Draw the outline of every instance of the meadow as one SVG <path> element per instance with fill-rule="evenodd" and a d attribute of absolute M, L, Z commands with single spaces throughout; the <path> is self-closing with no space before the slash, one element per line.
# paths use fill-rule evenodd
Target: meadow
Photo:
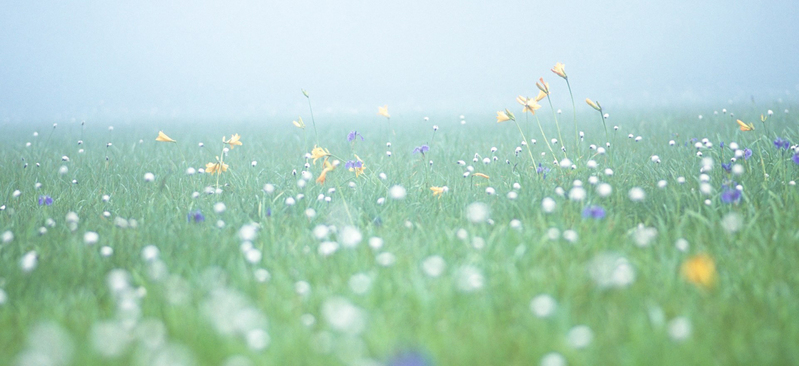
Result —
<path fill-rule="evenodd" d="M 3 125 L 0 137 L 0 365 L 419 365 L 799 364 L 799 270 L 799 215 L 797 115 L 786 102 L 748 103 L 666 110 L 623 109 L 595 111 L 589 103 L 559 106 L 528 110 L 510 99 L 506 111 L 461 116 L 459 110 L 426 115 L 383 109 L 348 117 L 305 114 L 293 123 L 291 118 L 206 123 L 70 121 Z"/>

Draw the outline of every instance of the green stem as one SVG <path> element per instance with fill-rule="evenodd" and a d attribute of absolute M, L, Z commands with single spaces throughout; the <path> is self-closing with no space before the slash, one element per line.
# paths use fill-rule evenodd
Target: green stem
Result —
<path fill-rule="evenodd" d="M 524 142 L 525 140 L 525 145 L 527 146 L 528 152 L 532 162 L 533 166 L 534 169 L 536 165 L 536 163 L 534 157 L 531 150 L 530 145 L 527 141 L 525 136 L 517 120 L 514 117 L 514 121 L 523 139 Z"/>
<path fill-rule="evenodd" d="M 556 155 L 552 149 L 548 139 L 547 138 L 545 134 L 539 119 L 538 117 L 534 115 L 536 119 L 538 125 L 543 138 L 547 146 L 552 154 L 553 158 L 557 160 L 557 156 Z"/>
<path fill-rule="evenodd" d="M 547 98 L 555 120 L 559 138 L 560 140 L 561 145 L 565 147 L 565 142 L 561 134 L 561 132 L 559 126 L 559 122 L 558 120 L 556 111 L 555 111 L 552 103 L 549 94 L 547 94 Z M 562 150 L 564 154 L 564 157 L 567 158 L 567 156 L 566 151 Z"/>
<path fill-rule="evenodd" d="M 567 85 L 569 92 L 573 108 L 573 118 L 575 130 L 575 140 L 576 146 L 579 146 L 579 135 L 576 118 L 576 107 L 571 87 L 567 76 L 565 79 L 567 83 Z"/>
<path fill-rule="evenodd" d="M 316 144 L 317 145 L 319 144 L 318 139 L 318 135 L 317 128 L 316 128 L 314 116 L 311 103 L 310 101 L 310 97 L 307 97 L 308 102 L 309 104 L 309 108 L 312 119 L 312 123 L 314 128 Z"/>

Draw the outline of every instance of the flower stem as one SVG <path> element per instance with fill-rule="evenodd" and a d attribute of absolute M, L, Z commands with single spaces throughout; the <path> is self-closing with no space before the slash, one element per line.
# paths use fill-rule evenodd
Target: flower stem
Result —
<path fill-rule="evenodd" d="M 527 145 L 528 152 L 532 162 L 533 166 L 533 169 L 536 165 L 536 163 L 531 150 L 529 143 L 528 143 L 524 134 L 517 120 L 514 117 L 514 121 L 521 135 L 521 136 L 525 142 L 526 147 Z"/>
<path fill-rule="evenodd" d="M 555 111 L 552 103 L 549 94 L 547 94 L 547 99 L 550 105 L 556 125 L 561 145 L 565 147 L 565 142 L 561 134 L 560 127 L 559 129 L 559 124 L 556 111 Z M 567 155 L 565 150 L 562 152 L 564 153 L 564 157 L 567 158 Z"/>
<path fill-rule="evenodd" d="M 557 160 L 557 156 L 556 155 L 552 149 L 548 139 L 547 138 L 545 134 L 539 119 L 536 115 L 535 117 L 538 125 L 543 138 L 552 155 L 555 160 Z"/>
<path fill-rule="evenodd" d="M 318 146 L 318 135 L 317 128 L 316 128 L 314 116 L 311 103 L 310 101 L 310 97 L 308 95 L 307 99 L 309 104 L 309 108 L 312 120 L 312 122 L 314 129 L 316 143 Z"/>
<path fill-rule="evenodd" d="M 579 135 L 576 118 L 576 108 L 574 99 L 571 87 L 568 78 L 565 78 L 569 92 L 573 108 L 573 117 L 575 132 L 575 136 L 576 150 L 579 145 Z"/>

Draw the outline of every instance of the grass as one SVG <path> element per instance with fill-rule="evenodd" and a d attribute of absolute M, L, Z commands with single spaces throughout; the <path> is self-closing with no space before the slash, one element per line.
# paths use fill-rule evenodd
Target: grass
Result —
<path fill-rule="evenodd" d="M 13 233 L 13 240 L 0 245 L 0 288 L 6 296 L 0 308 L 0 364 L 26 364 L 47 356 L 53 364 L 180 364 L 237 365 L 245 359 L 254 364 L 390 364 L 401 352 L 417 353 L 435 365 L 536 364 L 553 351 L 572 364 L 799 364 L 798 273 L 793 269 L 799 260 L 798 191 L 791 183 L 799 172 L 789 153 L 775 149 L 771 142 L 777 135 L 798 142 L 795 115 L 778 113 L 768 120 L 769 131 L 740 132 L 730 116 L 705 112 L 702 121 L 693 112 L 621 111 L 607 121 L 622 128 L 611 133 L 613 165 L 607 155 L 594 156 L 598 169 L 585 167 L 594 154 L 588 144 L 604 145 L 605 138 L 594 112 L 577 116 L 587 137 L 577 150 L 567 138 L 567 153 L 577 169 L 555 167 L 533 119 L 518 117 L 527 137 L 540 140 L 531 147 L 536 160 L 552 170 L 545 177 L 532 170 L 528 152 L 513 153 L 520 141 L 514 122 L 494 123 L 492 115 L 470 117 L 465 125 L 447 115 L 430 119 L 393 117 L 391 136 L 383 118 L 374 115 L 347 122 L 320 118 L 318 140 L 342 162 L 322 186 L 311 180 L 302 188 L 297 183 L 306 162 L 302 155 L 313 147 L 300 130 L 283 120 L 198 126 L 166 123 L 121 124 L 110 132 L 101 122 L 21 125 L 6 126 L 1 138 L 0 231 Z M 721 202 L 722 184 L 731 176 L 718 165 L 732 157 L 731 149 L 718 146 L 734 141 L 755 151 L 749 160 L 738 159 L 746 173 L 733 179 L 745 188 L 739 204 Z M 231 168 L 219 177 L 221 194 L 205 194 L 205 189 L 216 185 L 216 176 L 184 173 L 214 160 L 223 147 L 220 136 L 241 133 L 243 143 L 224 157 Z M 683 262 L 701 252 L 714 259 L 718 280 L 712 287 L 691 284 L 679 274 Z M 602 258 L 612 258 L 610 270 L 627 260 L 630 269 L 619 286 L 599 287 L 594 265 L 609 267 Z M 715 145 L 700 151 L 715 162 L 708 174 L 713 191 L 708 196 L 700 192 L 700 158 L 691 138 L 707 138 Z M 318 252 L 322 241 L 346 242 L 344 227 L 354 226 L 363 238 L 354 248 L 342 247 L 326 257 Z M 249 262 L 238 231 L 249 223 L 260 227 L 252 246 L 262 257 Z M 548 293 L 558 303 L 553 315 L 540 319 L 531 310 L 532 298 Z M 490 209 L 490 223 L 470 223 L 466 211 L 472 202 L 484 202 Z M 645 247 L 637 246 L 630 235 L 640 223 L 658 233 Z M 567 197 L 576 179 L 584 183 L 586 199 L 574 202 L 555 193 L 562 186 Z M 446 265 L 439 277 L 429 275 L 422 264 L 432 256 L 440 256 Z M 360 178 L 344 169 L 344 163 L 356 153 L 367 166 Z M 608 216 L 600 220 L 582 218 L 582 209 L 590 203 L 603 206 Z M 590 344 L 576 348 L 574 326 L 590 328 Z M 609 197 L 599 197 L 589 177 L 613 186 Z M 467 168 L 454 163 L 460 159 L 491 178 L 462 177 Z M 317 225 L 334 226 L 337 231 L 320 240 L 312 232 Z M 627 197 L 631 187 L 643 187 L 647 198 L 635 203 Z M 732 233 L 722 225 L 734 212 L 743 223 Z M 402 185 L 408 193 L 401 201 L 389 197 L 389 187 Z M 558 204 L 553 214 L 542 211 L 542 198 L 553 197 Z M 545 110 L 539 114 L 548 136 L 557 136 Z M 187 222 L 187 214 L 197 208 L 205 215 L 205 222 Z M 64 222 L 69 211 L 81 218 L 75 232 Z M 160 129 L 179 142 L 175 144 L 153 141 Z M 352 145 L 344 139 L 353 128 L 366 138 Z M 37 260 L 33 270 L 20 261 L 32 250 Z M 96 245 L 84 244 L 85 231 L 100 234 Z M 740 105 L 741 116 L 753 121 L 759 113 Z M 430 143 L 428 155 L 410 154 L 414 147 Z M 119 228 L 115 218 L 135 220 L 135 227 Z M 441 198 L 433 197 L 430 186 L 448 186 Z M 680 237 L 691 243 L 685 253 L 674 247 Z M 37 204 L 40 194 L 54 198 L 51 206 Z M 316 179 L 322 168 L 321 160 L 308 169 Z M 157 258 L 142 256 L 150 245 L 158 249 Z M 575 242 L 563 239 L 567 229 L 577 233 Z M 369 244 L 372 237 L 383 239 L 379 250 Z M 392 157 L 385 155 L 387 137 L 392 141 Z M 267 182 L 277 187 L 271 195 L 262 189 Z M 218 201 L 226 205 L 224 213 L 213 212 Z M 644 137 L 639 143 L 626 137 L 628 133 Z M 289 207 L 284 199 L 304 195 Z M 104 245 L 113 249 L 112 256 L 101 255 Z M 155 174 L 152 183 L 143 179 L 146 172 Z M 442 127 L 431 139 L 433 123 Z M 690 332 L 680 332 L 680 324 L 689 324 Z M 482 157 L 498 159 L 483 165 Z"/>

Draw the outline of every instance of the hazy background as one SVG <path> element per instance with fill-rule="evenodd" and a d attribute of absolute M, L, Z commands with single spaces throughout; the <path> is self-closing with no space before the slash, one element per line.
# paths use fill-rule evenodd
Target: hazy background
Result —
<path fill-rule="evenodd" d="M 0 121 L 83 119 L 250 119 L 307 114 L 307 104 L 299 89 L 309 90 L 318 114 L 375 116 L 379 105 L 388 104 L 392 114 L 489 112 L 515 105 L 516 94 L 536 95 L 534 83 L 541 75 L 551 83 L 556 97 L 568 96 L 564 83 L 548 70 L 558 61 L 565 63 L 579 104 L 586 96 L 600 100 L 605 107 L 715 105 L 755 98 L 756 102 L 794 101 L 799 91 L 799 1 L 769 1 L 497 1 L 217 1 L 3 1 L 0 7 Z"/>

